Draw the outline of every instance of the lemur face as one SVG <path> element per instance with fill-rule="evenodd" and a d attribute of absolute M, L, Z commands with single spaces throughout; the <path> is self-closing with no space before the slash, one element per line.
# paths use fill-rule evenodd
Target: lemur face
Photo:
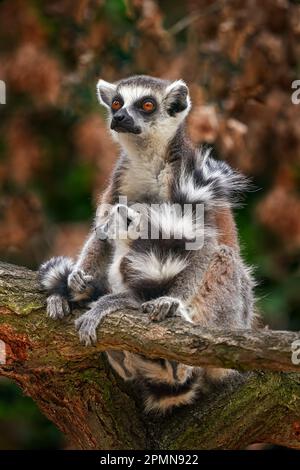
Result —
<path fill-rule="evenodd" d="M 100 103 L 106 107 L 109 111 L 109 122 L 110 128 L 115 137 L 125 133 L 134 136 L 155 136 L 162 132 L 168 138 L 175 134 L 176 130 L 188 113 L 191 105 L 189 95 L 188 88 L 182 80 L 172 82 L 147 76 L 135 76 L 120 81 L 114 84 L 99 79 L 97 86 L 97 92 Z"/>

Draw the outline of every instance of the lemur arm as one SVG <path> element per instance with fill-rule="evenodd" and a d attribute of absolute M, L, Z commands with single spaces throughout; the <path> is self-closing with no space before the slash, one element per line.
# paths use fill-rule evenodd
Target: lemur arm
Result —
<path fill-rule="evenodd" d="M 97 236 L 96 231 L 93 231 L 86 242 L 75 265 L 73 270 L 68 277 L 68 287 L 72 296 L 72 300 L 77 301 L 88 300 L 92 300 L 108 291 L 107 278 L 107 272 L 111 248 L 109 244 L 101 240 Z"/>
<path fill-rule="evenodd" d="M 192 322 L 206 326 L 210 325 L 237 328 L 242 327 L 250 327 L 254 303 L 253 292 L 254 283 L 249 269 L 245 267 L 239 253 L 239 246 L 236 226 L 233 215 L 230 209 L 223 209 L 217 213 L 215 218 L 218 231 L 218 246 L 212 252 L 210 248 L 194 252 L 192 263 L 181 273 L 176 278 L 166 296 L 146 302 L 142 305 L 142 309 L 147 312 L 152 320 L 159 321 L 175 313 Z"/>
<path fill-rule="evenodd" d="M 101 297 L 96 301 L 91 304 L 89 310 L 78 318 L 75 322 L 75 326 L 79 333 L 80 340 L 87 345 L 97 341 L 97 336 L 96 330 L 103 318 L 109 314 L 119 310 L 127 308 L 134 309 L 139 309 L 139 303 L 128 293 L 120 293 L 118 294 L 108 294 Z"/>
<path fill-rule="evenodd" d="M 70 302 L 76 302 L 93 300 L 108 292 L 107 278 L 108 266 L 111 248 L 109 244 L 99 238 L 95 229 L 100 221 L 102 213 L 101 208 L 112 199 L 112 188 L 113 184 L 111 183 L 103 195 L 100 203 L 98 207 L 95 225 L 82 249 L 80 254 L 76 262 L 70 258 L 62 256 L 54 257 L 42 264 L 39 269 L 38 276 L 41 285 L 48 294 L 47 301 L 47 314 L 52 318 L 62 318 L 70 313 L 71 309 Z"/>
<path fill-rule="evenodd" d="M 112 183 L 110 183 L 102 196 L 97 209 L 94 226 L 78 257 L 73 269 L 68 278 L 68 286 L 75 301 L 90 300 L 97 297 L 107 291 L 107 278 L 108 266 L 111 253 L 111 246 L 105 241 L 100 239 L 97 232 L 97 228 L 101 223 L 102 218 L 105 216 L 105 208 L 106 204 L 110 204 L 112 200 Z"/>

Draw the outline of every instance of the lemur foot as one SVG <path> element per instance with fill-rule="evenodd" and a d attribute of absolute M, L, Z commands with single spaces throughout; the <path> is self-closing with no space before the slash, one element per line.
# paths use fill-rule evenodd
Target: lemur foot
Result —
<path fill-rule="evenodd" d="M 176 298 L 170 297 L 164 296 L 166 297 L 160 297 L 156 299 L 143 303 L 141 307 L 143 312 L 148 314 L 150 320 L 155 321 L 161 321 L 167 318 L 176 314 L 180 306 L 180 302 Z"/>
<path fill-rule="evenodd" d="M 68 302 L 66 299 L 59 295 L 52 295 L 47 298 L 47 314 L 50 318 L 55 319 L 60 319 L 70 314 L 70 307 Z"/>
<path fill-rule="evenodd" d="M 79 336 L 81 342 L 87 346 L 92 344 L 97 341 L 97 334 L 96 330 L 100 323 L 103 316 L 99 314 L 99 310 L 92 307 L 92 308 L 75 320 L 75 328 L 77 329 Z"/>
<path fill-rule="evenodd" d="M 86 291 L 90 286 L 92 279 L 93 281 L 93 276 L 85 274 L 84 270 L 79 269 L 75 269 L 68 277 L 68 287 L 74 292 L 78 293 L 82 293 Z"/>

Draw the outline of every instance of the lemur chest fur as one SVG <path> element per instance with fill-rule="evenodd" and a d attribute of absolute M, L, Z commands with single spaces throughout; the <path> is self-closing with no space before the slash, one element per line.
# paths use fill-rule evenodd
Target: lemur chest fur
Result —
<path fill-rule="evenodd" d="M 129 248 L 129 243 L 126 243 L 124 239 L 123 243 L 117 244 L 114 250 L 114 253 L 112 261 L 108 269 L 108 280 L 110 288 L 112 293 L 119 293 L 123 292 L 127 290 L 127 286 L 124 282 L 123 277 L 121 271 L 121 264 L 124 258 L 128 254 Z"/>
<path fill-rule="evenodd" d="M 166 162 L 162 157 L 154 156 L 152 160 L 143 158 L 128 162 L 128 169 L 124 173 L 121 179 L 120 189 L 120 193 L 127 196 L 129 201 L 136 201 L 143 200 L 144 197 L 153 199 L 153 201 L 165 201 L 169 199 L 171 184 L 173 176 L 173 171 L 170 163 Z"/>

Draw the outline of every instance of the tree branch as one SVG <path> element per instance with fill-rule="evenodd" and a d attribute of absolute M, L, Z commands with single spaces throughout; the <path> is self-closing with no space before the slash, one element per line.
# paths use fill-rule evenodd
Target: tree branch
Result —
<path fill-rule="evenodd" d="M 300 366 L 291 362 L 291 344 L 300 338 L 299 333 L 264 330 L 229 331 L 201 329 L 174 319 L 159 323 L 151 323 L 144 314 L 134 311 L 122 311 L 105 318 L 98 334 L 99 341 L 92 347 L 85 347 L 80 344 L 71 318 L 58 322 L 48 319 L 44 313 L 45 297 L 38 287 L 35 273 L 26 269 L 0 263 L 0 339 L 6 344 L 7 362 L 0 367 L 0 373 L 17 381 L 26 393 L 36 401 L 44 413 L 60 427 L 78 448 L 145 448 L 241 448 L 256 441 L 273 442 L 288 446 L 300 448 L 300 381 L 299 376 Z M 163 357 L 180 361 L 187 364 L 251 370 L 278 371 L 274 372 L 247 374 L 229 386 L 211 392 L 192 407 L 184 407 L 164 419 L 145 416 L 134 388 L 122 382 L 115 376 L 98 352 L 108 349 L 123 349 L 144 354 L 151 357 Z"/>

